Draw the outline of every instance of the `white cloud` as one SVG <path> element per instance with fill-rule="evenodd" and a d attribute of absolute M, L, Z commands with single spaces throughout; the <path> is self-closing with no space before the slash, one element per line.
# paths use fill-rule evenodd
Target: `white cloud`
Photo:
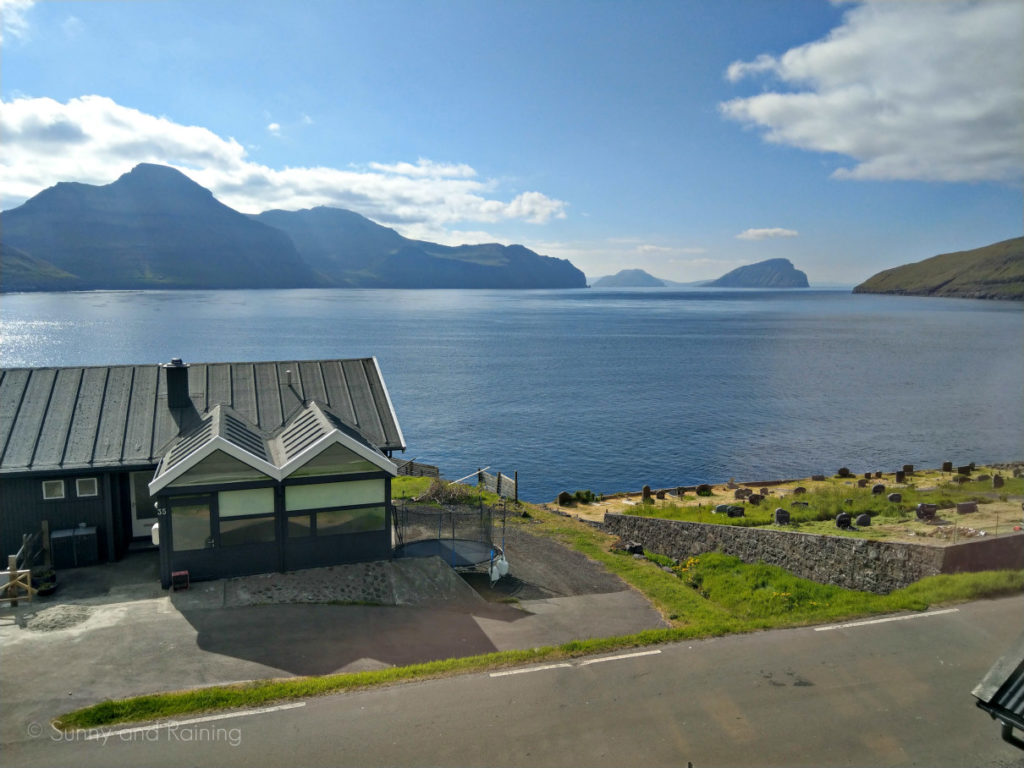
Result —
<path fill-rule="evenodd" d="M 513 220 L 541 223 L 565 217 L 566 203 L 534 191 L 524 192 L 507 201 L 496 198 L 497 182 L 479 178 L 469 165 L 440 163 L 420 158 L 415 164 L 402 162 L 386 165 L 375 162 L 360 168 L 305 167 L 274 169 L 249 160 L 246 149 L 233 138 L 224 138 L 203 127 L 184 125 L 121 105 L 103 96 L 82 96 L 64 104 L 48 98 L 22 98 L 0 104 L 0 207 L 10 208 L 60 180 L 105 185 L 141 161 L 174 166 L 211 191 L 222 202 L 246 213 L 278 208 L 290 210 L 326 205 L 351 209 L 413 237 L 435 236 L 440 242 L 451 242 L 450 231 L 460 222 L 490 223 Z"/>
<path fill-rule="evenodd" d="M 75 38 L 82 34 L 85 30 L 85 26 L 81 19 L 73 15 L 66 18 L 61 24 L 61 28 L 65 35 L 70 38 Z"/>
<path fill-rule="evenodd" d="M 0 42 L 9 35 L 18 38 L 24 38 L 28 33 L 29 25 L 27 17 L 27 13 L 34 4 L 34 0 L 0 0 L 0 38 Z"/>
<path fill-rule="evenodd" d="M 798 232 L 794 230 L 782 228 L 752 228 L 744 231 L 734 236 L 738 239 L 747 240 L 760 240 L 776 238 L 791 238 L 798 237 Z"/>
<path fill-rule="evenodd" d="M 944 181 L 1017 181 L 1024 171 L 1024 93 L 1020 74 L 1024 65 L 1020 35 L 1024 20 L 1024 4 L 1016 0 L 993 0 L 989 2 L 872 2 L 853 8 L 826 38 L 789 50 L 780 57 L 762 54 L 750 62 L 735 61 L 725 74 L 732 83 L 752 76 L 772 74 L 784 88 L 720 104 L 724 116 L 765 130 L 765 140 L 811 151 L 834 153 L 852 158 L 856 165 L 834 171 L 836 178 Z"/>
<path fill-rule="evenodd" d="M 275 122 L 271 122 L 273 123 L 268 124 L 266 130 L 271 134 L 275 136 L 280 136 L 281 132 L 281 125 Z"/>

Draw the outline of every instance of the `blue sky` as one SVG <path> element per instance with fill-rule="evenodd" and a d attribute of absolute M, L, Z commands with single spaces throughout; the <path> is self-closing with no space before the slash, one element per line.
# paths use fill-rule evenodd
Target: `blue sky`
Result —
<path fill-rule="evenodd" d="M 742 264 L 782 256 L 807 272 L 812 283 L 856 283 L 883 268 L 1022 235 L 1024 210 L 1024 4 L 1015 1 L 842 3 L 772 0 L 584 2 L 257 0 L 52 1 L 0 0 L 3 23 L 0 123 L 0 206 L 8 210 L 58 180 L 109 183 L 141 161 L 179 167 L 226 203 L 246 212 L 334 205 L 358 211 L 409 236 L 443 242 L 519 242 L 545 254 L 569 258 L 591 278 L 634 266 L 680 282 L 714 277 Z"/>

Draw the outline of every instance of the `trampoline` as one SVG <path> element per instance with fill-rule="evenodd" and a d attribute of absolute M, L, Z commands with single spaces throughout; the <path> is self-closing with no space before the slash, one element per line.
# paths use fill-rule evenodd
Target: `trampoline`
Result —
<path fill-rule="evenodd" d="M 425 504 L 405 503 L 395 507 L 393 549 L 395 557 L 424 557 L 437 556 L 456 570 L 474 570 L 482 566 L 490 570 L 499 559 L 504 561 L 505 508 L 494 508 L 481 502 L 477 504 L 452 506 L 437 506 Z M 501 529 L 496 530 L 496 517 Z"/>

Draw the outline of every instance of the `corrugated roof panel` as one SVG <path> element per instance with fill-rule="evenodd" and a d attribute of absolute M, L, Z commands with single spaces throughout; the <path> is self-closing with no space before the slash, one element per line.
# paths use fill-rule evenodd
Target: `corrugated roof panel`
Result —
<path fill-rule="evenodd" d="M 129 401 L 134 369 L 128 366 L 118 366 L 110 369 L 93 458 L 94 463 L 100 465 L 117 464 L 121 462 L 125 426 L 129 408 Z"/>
<path fill-rule="evenodd" d="M 125 462 L 147 462 L 154 453 L 153 441 L 154 421 L 158 375 L 162 370 L 157 366 L 138 366 L 135 371 L 122 456 Z"/>
<path fill-rule="evenodd" d="M 221 436 L 250 453 L 264 460 L 269 460 L 269 455 L 263 437 L 239 419 L 228 413 L 222 413 L 220 429 Z"/>
<path fill-rule="evenodd" d="M 367 379 L 375 405 L 375 412 L 381 427 L 383 437 L 382 444 L 397 445 L 401 443 L 398 425 L 391 417 L 392 411 L 392 406 L 383 381 L 375 361 L 371 359 L 362 361 L 367 375 Z M 386 414 L 386 418 L 381 418 L 382 414 Z"/>
<path fill-rule="evenodd" d="M 3 372 L 3 377 L 0 381 L 0 455 L 6 456 L 10 435 L 14 425 L 30 375 L 29 371 L 25 369 L 16 369 Z"/>
<path fill-rule="evenodd" d="M 107 381 L 108 369 L 91 367 L 84 369 L 79 389 L 78 398 L 72 418 L 66 447 L 63 460 L 65 466 L 87 466 L 92 462 Z"/>
<path fill-rule="evenodd" d="M 32 461 L 33 465 L 53 466 L 62 464 L 65 450 L 82 375 L 82 368 L 63 368 L 58 370 L 49 404 Z"/>
<path fill-rule="evenodd" d="M 299 368 L 302 385 L 303 400 L 317 400 L 327 402 L 327 393 L 323 376 L 321 363 L 318 361 L 305 361 L 299 363 Z"/>
<path fill-rule="evenodd" d="M 345 372 L 356 413 L 356 422 L 355 426 L 373 442 L 379 445 L 386 444 L 386 439 L 379 413 L 369 383 L 369 375 L 376 375 L 376 371 L 368 372 L 367 366 L 373 362 L 366 360 L 343 361 Z"/>
<path fill-rule="evenodd" d="M 288 418 L 302 407 L 303 402 L 306 398 L 303 393 L 303 383 L 300 373 L 298 362 L 285 363 L 277 363 L 278 379 L 280 387 L 280 395 L 284 418 Z M 289 376 L 286 372 L 291 371 L 289 384 Z"/>
<path fill-rule="evenodd" d="M 231 365 L 226 364 L 210 364 L 206 365 L 193 365 L 189 370 L 203 370 L 207 381 L 205 403 L 196 403 L 198 409 L 202 404 L 202 410 L 209 410 L 219 404 L 226 404 L 231 405 L 233 401 Z"/>
<path fill-rule="evenodd" d="M 326 401 L 329 407 L 342 418 L 354 425 L 356 417 L 346 378 L 339 360 L 323 361 L 321 367 L 328 392 Z"/>
<path fill-rule="evenodd" d="M 256 390 L 255 376 L 252 363 L 248 364 L 235 364 L 230 366 L 232 379 L 232 408 L 243 418 L 249 422 L 257 425 L 261 423 Z"/>
<path fill-rule="evenodd" d="M 198 427 L 171 448 L 161 469 L 164 473 L 210 440 L 215 436 L 214 415 L 211 414 L 202 420 Z"/>
<path fill-rule="evenodd" d="M 277 376 L 277 368 L 275 363 L 261 363 L 253 363 L 252 373 L 255 382 L 259 419 L 257 423 L 263 428 L 273 429 L 285 422 L 281 407 L 281 400 Z"/>
<path fill-rule="evenodd" d="M 4 463 L 9 466 L 20 467 L 28 467 L 33 457 L 56 376 L 56 369 L 35 369 L 29 378 L 4 457 Z"/>

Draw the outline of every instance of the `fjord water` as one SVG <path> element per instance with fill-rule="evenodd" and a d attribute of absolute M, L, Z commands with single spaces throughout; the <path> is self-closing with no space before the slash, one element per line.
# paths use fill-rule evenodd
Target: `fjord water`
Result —
<path fill-rule="evenodd" d="M 457 478 L 481 467 L 520 473 L 521 496 L 533 501 L 552 500 L 561 489 L 606 492 L 714 481 L 798 477 L 848 466 L 852 471 L 894 470 L 905 463 L 933 467 L 944 461 L 983 463 L 1024 459 L 1024 303 L 855 295 L 843 291 L 593 290 L 548 291 L 374 290 L 170 291 L 13 294 L 0 298 L 0 362 L 4 367 L 160 363 L 175 357 L 198 362 L 377 356 L 409 447 L 404 457 L 439 465 L 446 477 Z"/>

